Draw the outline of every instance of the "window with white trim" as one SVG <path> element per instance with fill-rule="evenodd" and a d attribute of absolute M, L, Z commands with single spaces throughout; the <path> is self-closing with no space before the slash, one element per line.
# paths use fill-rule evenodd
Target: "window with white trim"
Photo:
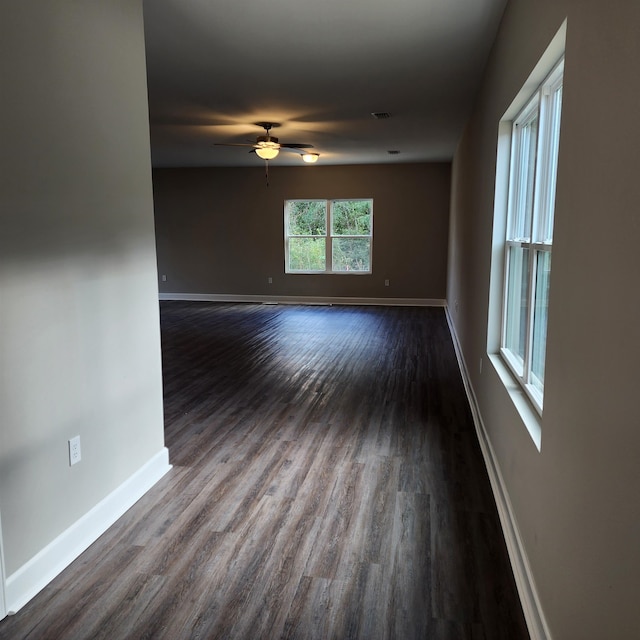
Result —
<path fill-rule="evenodd" d="M 542 413 L 544 390 L 546 343 L 555 200 L 564 65 L 562 59 L 512 122 L 507 228 L 505 246 L 503 308 L 500 353 L 538 411 Z"/>
<path fill-rule="evenodd" d="M 372 273 L 373 205 L 373 199 L 339 199 L 334 200 L 285 200 L 284 213 L 285 245 L 285 273 L 368 274 Z"/>

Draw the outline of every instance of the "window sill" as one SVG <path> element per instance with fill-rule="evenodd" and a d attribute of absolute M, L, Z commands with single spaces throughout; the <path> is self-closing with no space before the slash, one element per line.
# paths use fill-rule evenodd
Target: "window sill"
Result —
<path fill-rule="evenodd" d="M 541 439 L 542 429 L 541 418 L 522 388 L 514 378 L 508 367 L 498 354 L 489 354 L 489 359 L 505 388 L 533 441 L 538 451 L 541 451 Z"/>
<path fill-rule="evenodd" d="M 285 274 L 290 275 L 372 275 L 372 271 L 319 271 L 285 270 Z"/>

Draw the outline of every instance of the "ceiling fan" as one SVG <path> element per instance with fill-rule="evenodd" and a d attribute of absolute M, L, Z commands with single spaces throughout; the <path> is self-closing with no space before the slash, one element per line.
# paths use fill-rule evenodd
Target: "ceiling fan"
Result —
<path fill-rule="evenodd" d="M 231 146 L 252 147 L 251 153 L 256 153 L 258 156 L 266 161 L 276 158 L 281 150 L 294 150 L 301 154 L 304 161 L 309 163 L 313 163 L 317 161 L 320 154 L 311 152 L 301 152 L 306 149 L 313 148 L 313 144 L 297 143 L 289 143 L 279 142 L 278 138 L 270 135 L 270 129 L 280 126 L 278 123 L 262 122 L 257 122 L 257 126 L 264 128 L 265 134 L 257 137 L 255 143 L 214 143 L 218 146 Z"/>

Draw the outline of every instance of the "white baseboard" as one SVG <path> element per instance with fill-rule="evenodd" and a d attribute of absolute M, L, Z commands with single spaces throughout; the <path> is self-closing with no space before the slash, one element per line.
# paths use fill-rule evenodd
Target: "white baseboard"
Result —
<path fill-rule="evenodd" d="M 163 476 L 171 469 L 167 448 L 163 448 L 133 475 L 19 569 L 7 578 L 5 593 L 7 615 L 11 615 L 19 610 L 93 543 L 157 482 Z"/>
<path fill-rule="evenodd" d="M 456 355 L 473 417 L 475 427 L 492 488 L 515 580 L 531 640 L 553 640 L 541 606 L 532 572 L 522 540 L 506 486 L 504 482 L 496 456 L 485 428 L 455 328 L 447 306 L 445 311 Z"/>
<path fill-rule="evenodd" d="M 303 296 L 275 296 L 242 294 L 159 293 L 159 301 L 202 301 L 240 303 L 285 304 L 316 305 L 365 305 L 388 306 L 431 306 L 444 307 L 447 302 L 443 299 L 419 298 L 373 298 L 351 297 L 325 297 Z"/>

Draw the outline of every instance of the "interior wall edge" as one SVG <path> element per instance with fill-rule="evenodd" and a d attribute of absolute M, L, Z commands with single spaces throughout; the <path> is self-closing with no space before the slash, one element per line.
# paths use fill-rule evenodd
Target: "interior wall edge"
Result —
<path fill-rule="evenodd" d="M 6 590 L 6 582 L 4 566 L 4 559 L 2 539 L 2 525 L 1 514 L 0 517 L 0 620 L 7 616 L 7 610 L 5 594 Z"/>
<path fill-rule="evenodd" d="M 445 306 L 445 312 L 455 352 L 469 404 L 478 440 L 494 497 L 515 581 L 529 632 L 532 640 L 553 640 L 544 614 L 531 568 L 515 515 L 501 471 L 479 408 L 462 349 L 449 308 Z"/>
<path fill-rule="evenodd" d="M 129 478 L 65 531 L 6 579 L 6 615 L 14 614 L 23 607 L 91 545 L 170 470 L 168 449 L 163 447 Z"/>

